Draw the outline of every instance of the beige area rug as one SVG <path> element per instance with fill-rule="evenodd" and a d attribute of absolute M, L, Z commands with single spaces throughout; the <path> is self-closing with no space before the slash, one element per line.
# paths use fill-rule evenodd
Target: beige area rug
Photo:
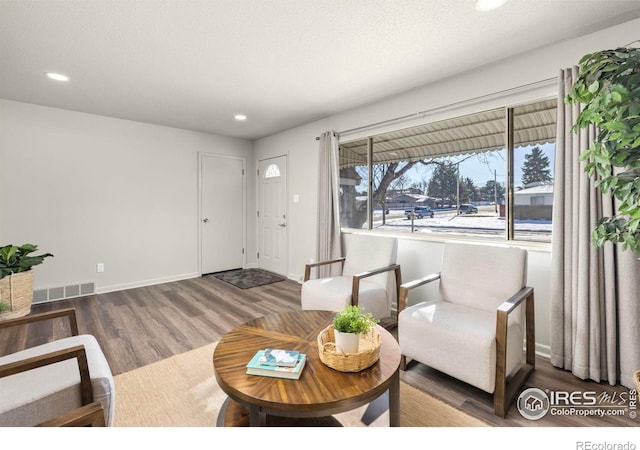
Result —
<path fill-rule="evenodd" d="M 115 427 L 215 427 L 219 409 L 227 397 L 217 384 L 212 367 L 212 357 L 216 343 L 209 345 L 115 376 L 116 396 Z M 488 426 L 487 424 L 456 409 L 401 381 L 400 401 L 401 409 L 401 427 L 467 427 Z M 345 426 L 350 427 L 367 426 L 360 421 L 367 406 L 333 416 Z M 384 413 L 368 426 L 388 426 L 388 413 Z"/>

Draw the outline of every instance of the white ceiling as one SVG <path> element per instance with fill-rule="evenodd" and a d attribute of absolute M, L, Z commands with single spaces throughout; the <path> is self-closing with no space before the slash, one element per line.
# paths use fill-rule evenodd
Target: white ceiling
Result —
<path fill-rule="evenodd" d="M 640 17 L 640 1 L 511 0 L 500 9 L 486 14 L 474 11 L 474 0 L 215 0 L 209 1 L 165 0 L 110 1 L 98 0 L 0 0 L 0 98 L 224 135 L 255 139 L 359 106 L 525 51 Z M 60 72 L 72 77 L 69 83 L 54 82 L 44 77 L 46 71 Z M 234 113 L 246 113 L 248 120 L 241 123 L 233 120 Z"/>

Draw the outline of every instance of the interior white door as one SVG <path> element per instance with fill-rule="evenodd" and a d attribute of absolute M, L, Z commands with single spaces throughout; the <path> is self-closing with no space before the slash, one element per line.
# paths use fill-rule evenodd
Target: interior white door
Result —
<path fill-rule="evenodd" d="M 258 180 L 258 240 L 259 244 L 258 259 L 258 266 L 263 269 L 286 276 L 287 266 L 287 229 L 286 202 L 287 196 L 286 187 L 287 161 L 286 156 L 279 157 L 259 161 Z"/>
<path fill-rule="evenodd" d="M 242 268 L 244 263 L 244 228 L 245 218 L 244 209 L 245 191 L 244 172 L 245 160 L 240 158 L 217 155 L 200 154 L 201 193 L 200 218 L 201 253 L 201 273 L 205 274 L 227 270 Z"/>

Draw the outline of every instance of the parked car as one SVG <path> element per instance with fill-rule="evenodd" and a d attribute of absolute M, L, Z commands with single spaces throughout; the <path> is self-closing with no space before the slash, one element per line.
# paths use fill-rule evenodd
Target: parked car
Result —
<path fill-rule="evenodd" d="M 422 219 L 424 217 L 428 217 L 433 218 L 434 216 L 434 212 L 428 207 L 413 207 L 415 208 L 405 210 L 405 214 L 408 220 L 409 219 L 410 219 L 412 214 L 414 214 L 418 219 Z"/>
<path fill-rule="evenodd" d="M 459 207 L 458 214 L 473 214 L 478 213 L 478 209 L 476 206 L 469 204 L 460 204 Z"/>

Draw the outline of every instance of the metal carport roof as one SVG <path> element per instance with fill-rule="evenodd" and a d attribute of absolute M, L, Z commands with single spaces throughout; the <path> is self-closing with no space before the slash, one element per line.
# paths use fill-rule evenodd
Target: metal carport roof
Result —
<path fill-rule="evenodd" d="M 440 157 L 452 153 L 463 154 L 478 153 L 502 149 L 506 147 L 506 108 L 492 110 L 445 120 L 372 136 L 373 144 L 373 163 L 384 163 L 428 159 Z M 553 99 L 514 108 L 514 142 L 516 147 L 527 145 L 539 145 L 555 141 L 556 137 L 556 117 L 557 101 Z M 340 169 L 367 164 L 367 138 L 340 144 Z"/>

